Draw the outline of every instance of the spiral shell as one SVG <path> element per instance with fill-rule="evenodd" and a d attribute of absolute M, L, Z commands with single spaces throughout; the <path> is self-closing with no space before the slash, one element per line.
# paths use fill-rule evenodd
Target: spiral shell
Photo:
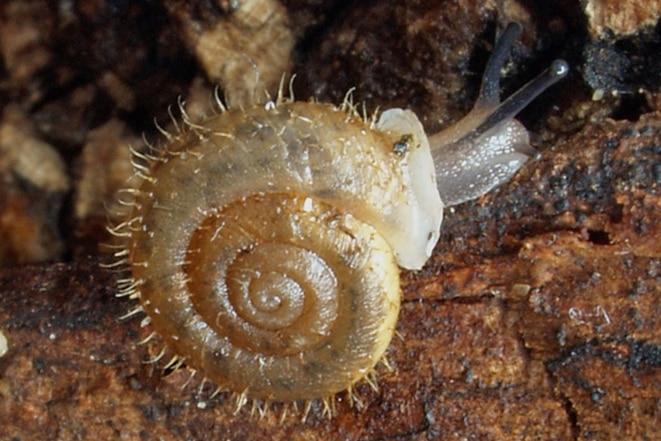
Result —
<path fill-rule="evenodd" d="M 389 129 L 390 122 L 379 130 L 358 116 L 352 107 L 281 100 L 243 110 L 226 110 L 198 124 L 189 123 L 179 134 L 171 135 L 166 148 L 147 154 L 137 154 L 134 164 L 142 182 L 132 191 L 130 218 L 113 231 L 127 238 L 126 250 L 131 274 L 124 282 L 123 294 L 138 298 L 146 319 L 180 360 L 215 383 L 246 398 L 286 402 L 324 398 L 346 389 L 372 372 L 392 338 L 399 309 L 400 295 L 398 262 L 393 250 L 414 240 L 428 242 L 440 223 L 440 198 L 428 231 L 406 227 L 420 217 L 413 193 L 419 192 L 420 180 L 435 189 L 430 151 L 413 143 L 409 153 L 396 152 L 392 147 L 403 135 Z M 408 174 L 408 161 L 419 161 L 418 156 L 425 158 L 429 174 L 413 179 Z M 402 230 L 413 231 L 408 237 L 388 238 L 389 230 L 402 237 Z M 412 259 L 400 251 L 401 260 Z"/>
<path fill-rule="evenodd" d="M 131 214 L 111 231 L 126 241 L 118 253 L 118 265 L 127 265 L 130 275 L 120 281 L 120 295 L 139 299 L 140 305 L 127 315 L 146 312 L 145 326 L 150 324 L 176 355 L 174 360 L 198 371 L 221 388 L 236 392 L 240 405 L 248 399 L 287 402 L 324 400 L 343 390 L 351 390 L 354 384 L 372 373 L 392 338 L 399 309 L 400 294 L 398 266 L 417 270 L 426 263 L 439 236 L 443 204 L 452 205 L 480 196 L 511 177 L 536 152 L 528 143 L 528 133 L 513 117 L 541 92 L 568 74 L 568 65 L 560 59 L 502 103 L 499 96 L 499 72 L 521 27 L 511 23 L 498 41 L 485 71 L 480 95 L 471 113 L 452 126 L 427 138 L 417 117 L 409 110 L 389 109 L 376 121 L 359 117 L 348 99 L 341 107 L 282 98 L 249 108 L 223 111 L 196 124 L 184 114 L 184 128 L 174 135 L 166 134 L 168 145 L 145 154 L 134 152 L 134 166 L 139 183 L 128 191 Z"/>

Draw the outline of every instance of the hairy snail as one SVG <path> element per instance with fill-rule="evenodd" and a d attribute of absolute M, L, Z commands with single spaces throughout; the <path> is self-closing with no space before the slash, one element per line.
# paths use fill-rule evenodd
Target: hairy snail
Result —
<path fill-rule="evenodd" d="M 175 362 L 197 370 L 221 389 L 236 392 L 239 405 L 248 400 L 295 402 L 329 398 L 371 374 L 386 350 L 395 329 L 400 299 L 399 268 L 420 269 L 429 257 L 439 236 L 443 208 L 477 197 L 512 176 L 536 151 L 529 146 L 526 129 L 512 117 L 569 70 L 565 62 L 557 59 L 548 69 L 501 104 L 499 98 L 499 72 L 521 27 L 511 24 L 500 38 L 487 65 L 478 100 L 470 113 L 456 124 L 428 138 L 416 116 L 408 110 L 393 109 L 383 112 L 378 120 L 365 121 L 346 100 L 340 107 L 311 102 L 297 102 L 279 95 L 275 101 L 245 109 L 225 109 L 200 123 L 187 122 L 180 132 L 167 136 L 167 146 L 145 153 L 134 153 L 134 165 L 140 184 L 128 190 L 131 214 L 111 231 L 125 240 L 118 265 L 128 267 L 129 275 L 120 281 L 119 295 L 139 299 L 139 306 L 129 314 L 145 312 L 144 326 L 150 324 L 176 355 Z"/>

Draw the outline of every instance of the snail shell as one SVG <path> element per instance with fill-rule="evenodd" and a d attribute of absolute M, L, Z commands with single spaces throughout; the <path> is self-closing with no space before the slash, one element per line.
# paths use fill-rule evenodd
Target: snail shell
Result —
<path fill-rule="evenodd" d="M 222 112 L 195 128 L 174 136 L 161 156 L 147 160 L 149 168 L 141 187 L 134 194 L 129 247 L 132 276 L 139 292 L 142 308 L 169 347 L 213 381 L 254 398 L 279 401 L 310 400 L 343 391 L 368 373 L 385 352 L 394 331 L 400 296 L 397 262 L 391 250 L 422 238 L 427 242 L 439 226 L 434 224 L 425 232 L 411 228 L 408 237 L 399 237 L 407 224 L 415 222 L 420 208 L 409 197 L 416 191 L 407 172 L 409 159 L 424 154 L 431 165 L 429 148 L 420 147 L 409 155 L 398 155 L 390 148 L 396 140 L 373 128 L 354 113 L 323 104 L 284 101 L 274 105 Z M 400 253 L 402 261 L 425 261 L 427 256 L 405 256 L 407 247 Z M 436 189 L 432 167 L 425 178 L 430 189 Z M 436 193 L 436 224 L 440 223 L 441 201 Z M 386 240 L 380 231 L 391 231 L 396 239 Z"/>
<path fill-rule="evenodd" d="M 417 117 L 409 110 L 393 109 L 384 112 L 377 122 L 363 120 L 346 101 L 341 107 L 281 98 L 262 106 L 225 110 L 199 123 L 191 123 L 184 114 L 185 128 L 168 138 L 167 146 L 145 154 L 135 153 L 134 167 L 141 183 L 129 190 L 131 214 L 112 231 L 126 240 L 119 263 L 129 266 L 130 276 L 121 281 L 120 294 L 139 299 L 140 306 L 130 313 L 145 312 L 151 325 L 180 360 L 222 388 L 237 392 L 240 404 L 247 399 L 288 402 L 331 397 L 369 375 L 386 350 L 394 332 L 400 302 L 399 267 L 421 269 L 438 239 L 444 201 L 453 205 L 480 194 L 512 175 L 534 151 L 527 143 L 527 132 L 511 117 L 541 91 L 566 73 L 566 64 L 559 62 L 503 104 L 498 97 L 498 73 L 519 28 L 510 26 L 498 44 L 488 67 L 479 101 L 471 113 L 452 128 L 430 137 L 432 148 Z"/>

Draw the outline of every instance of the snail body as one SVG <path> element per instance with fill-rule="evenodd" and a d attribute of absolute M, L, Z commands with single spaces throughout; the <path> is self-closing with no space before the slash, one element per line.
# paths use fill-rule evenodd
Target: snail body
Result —
<path fill-rule="evenodd" d="M 349 103 L 339 106 L 282 98 L 260 106 L 226 110 L 169 136 L 167 146 L 147 154 L 136 153 L 135 167 L 140 183 L 129 190 L 131 211 L 126 220 L 111 231 L 127 240 L 120 253 L 131 272 L 121 283 L 119 294 L 137 298 L 141 304 L 132 312 L 145 312 L 144 325 L 150 324 L 180 360 L 222 388 L 236 392 L 240 403 L 247 399 L 292 402 L 329 398 L 371 374 L 385 352 L 395 330 L 401 293 L 398 267 L 417 270 L 424 265 L 438 239 L 444 205 L 452 205 L 477 196 L 511 176 L 533 152 L 524 129 L 511 118 L 537 94 L 564 75 L 567 65 L 560 61 L 501 105 L 498 98 L 498 72 L 519 29 L 515 26 L 507 29 L 489 63 L 480 98 L 472 112 L 454 127 L 428 138 L 416 116 L 408 110 L 394 109 L 383 112 L 377 121 L 365 121 Z"/>

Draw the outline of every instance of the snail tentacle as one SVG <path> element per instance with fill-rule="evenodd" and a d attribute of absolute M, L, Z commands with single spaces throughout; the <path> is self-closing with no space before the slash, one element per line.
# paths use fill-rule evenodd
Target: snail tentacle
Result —
<path fill-rule="evenodd" d="M 514 117 L 534 99 L 551 86 L 567 75 L 569 69 L 565 60 L 556 60 L 538 76 L 502 102 L 499 97 L 500 73 L 514 42 L 521 32 L 521 26 L 517 23 L 510 23 L 497 43 L 486 67 L 478 98 L 473 108 L 465 117 L 446 129 L 430 136 L 429 140 L 436 169 L 436 180 L 441 198 L 446 206 L 456 205 L 478 197 L 511 178 L 514 173 L 531 157 L 536 157 L 539 153 L 530 146 L 528 132 Z"/>

